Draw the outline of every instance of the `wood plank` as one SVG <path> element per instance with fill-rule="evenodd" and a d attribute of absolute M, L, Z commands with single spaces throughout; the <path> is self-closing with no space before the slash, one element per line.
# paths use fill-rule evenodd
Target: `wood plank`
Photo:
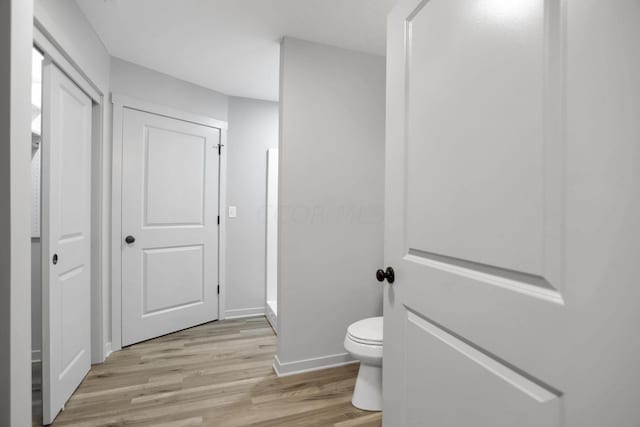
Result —
<path fill-rule="evenodd" d="M 113 426 L 214 426 L 221 427 L 258 426 L 301 427 L 310 426 L 370 427 L 382 425 L 382 414 L 357 410 L 350 401 L 357 374 L 357 364 L 282 378 L 276 378 L 272 368 L 276 339 L 265 318 L 257 317 L 209 323 L 134 345 L 111 355 L 104 364 L 95 366 L 69 401 L 53 425 L 82 427 Z"/>

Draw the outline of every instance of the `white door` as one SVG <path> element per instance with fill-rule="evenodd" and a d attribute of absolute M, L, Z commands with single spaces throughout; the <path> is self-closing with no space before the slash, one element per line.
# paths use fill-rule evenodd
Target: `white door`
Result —
<path fill-rule="evenodd" d="M 217 319 L 218 315 L 218 226 L 219 158 L 220 130 L 154 114 L 125 108 L 123 116 L 122 258 L 122 344 L 127 345 Z"/>
<path fill-rule="evenodd" d="M 43 286 L 43 349 L 42 353 L 43 373 L 43 416 L 45 424 L 50 424 L 88 372 L 91 358 L 90 314 L 91 276 L 90 272 L 91 224 L 91 100 L 51 62 L 45 62 L 43 73 L 42 203 L 42 234 Z"/>
<path fill-rule="evenodd" d="M 640 336 L 637 329 L 640 324 L 640 120 L 640 7 L 636 1 L 535 0 L 401 0 L 388 18 L 388 61 L 385 261 L 395 269 L 395 283 L 385 286 L 384 426 L 519 427 L 630 427 L 640 425 Z"/>

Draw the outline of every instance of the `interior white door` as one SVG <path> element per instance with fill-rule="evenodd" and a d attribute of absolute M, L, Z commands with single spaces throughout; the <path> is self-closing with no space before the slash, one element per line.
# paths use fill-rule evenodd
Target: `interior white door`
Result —
<path fill-rule="evenodd" d="M 616 2 L 533 0 L 401 0 L 388 18 L 388 61 L 385 262 L 395 269 L 396 282 L 385 287 L 384 426 L 588 427 L 640 425 L 638 350 L 639 299 L 640 173 L 640 50 L 640 9 L 637 2 Z"/>
<path fill-rule="evenodd" d="M 219 158 L 220 130 L 172 118 L 126 108 L 123 115 L 122 263 L 122 344 L 127 345 L 217 319 L 218 315 L 218 254 Z"/>
<path fill-rule="evenodd" d="M 43 379 L 43 420 L 46 425 L 51 423 L 88 372 L 91 358 L 90 313 L 91 278 L 90 269 L 91 239 L 91 117 L 92 103 L 89 97 L 83 92 L 50 61 L 45 61 L 43 73 L 42 204 L 42 230 L 43 290 L 43 344 L 42 357 Z"/>

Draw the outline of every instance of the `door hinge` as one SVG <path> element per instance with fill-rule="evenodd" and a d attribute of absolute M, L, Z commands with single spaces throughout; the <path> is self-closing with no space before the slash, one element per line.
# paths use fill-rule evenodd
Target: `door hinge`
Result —
<path fill-rule="evenodd" d="M 220 225 L 220 215 L 218 215 L 217 220 L 217 224 Z"/>
<path fill-rule="evenodd" d="M 221 155 L 221 151 L 223 146 L 223 144 L 218 144 L 218 154 Z"/>
<path fill-rule="evenodd" d="M 220 292 L 220 286 L 218 283 L 217 288 L 217 293 L 219 296 Z"/>

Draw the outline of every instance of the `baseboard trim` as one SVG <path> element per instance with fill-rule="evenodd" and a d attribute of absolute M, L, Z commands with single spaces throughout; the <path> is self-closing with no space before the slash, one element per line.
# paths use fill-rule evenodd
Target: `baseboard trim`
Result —
<path fill-rule="evenodd" d="M 112 348 L 112 342 L 106 342 L 104 346 L 104 355 L 103 360 L 106 361 L 106 360 L 113 351 Z"/>
<path fill-rule="evenodd" d="M 251 317 L 265 314 L 265 307 L 253 307 L 255 308 L 237 309 L 225 310 L 225 319 L 234 319 L 247 317 Z"/>
<path fill-rule="evenodd" d="M 273 369 L 278 377 L 282 377 L 332 368 L 351 364 L 358 363 L 358 360 L 354 359 L 347 353 L 337 354 L 302 360 L 284 363 L 280 361 L 277 355 L 274 358 Z"/>
<path fill-rule="evenodd" d="M 41 362 L 42 359 L 41 350 L 32 350 L 31 355 L 32 363 L 37 363 Z"/>
<path fill-rule="evenodd" d="M 277 336 L 278 331 L 277 330 L 277 315 L 273 310 L 271 306 L 267 303 L 266 306 L 266 317 L 274 332 Z"/>

